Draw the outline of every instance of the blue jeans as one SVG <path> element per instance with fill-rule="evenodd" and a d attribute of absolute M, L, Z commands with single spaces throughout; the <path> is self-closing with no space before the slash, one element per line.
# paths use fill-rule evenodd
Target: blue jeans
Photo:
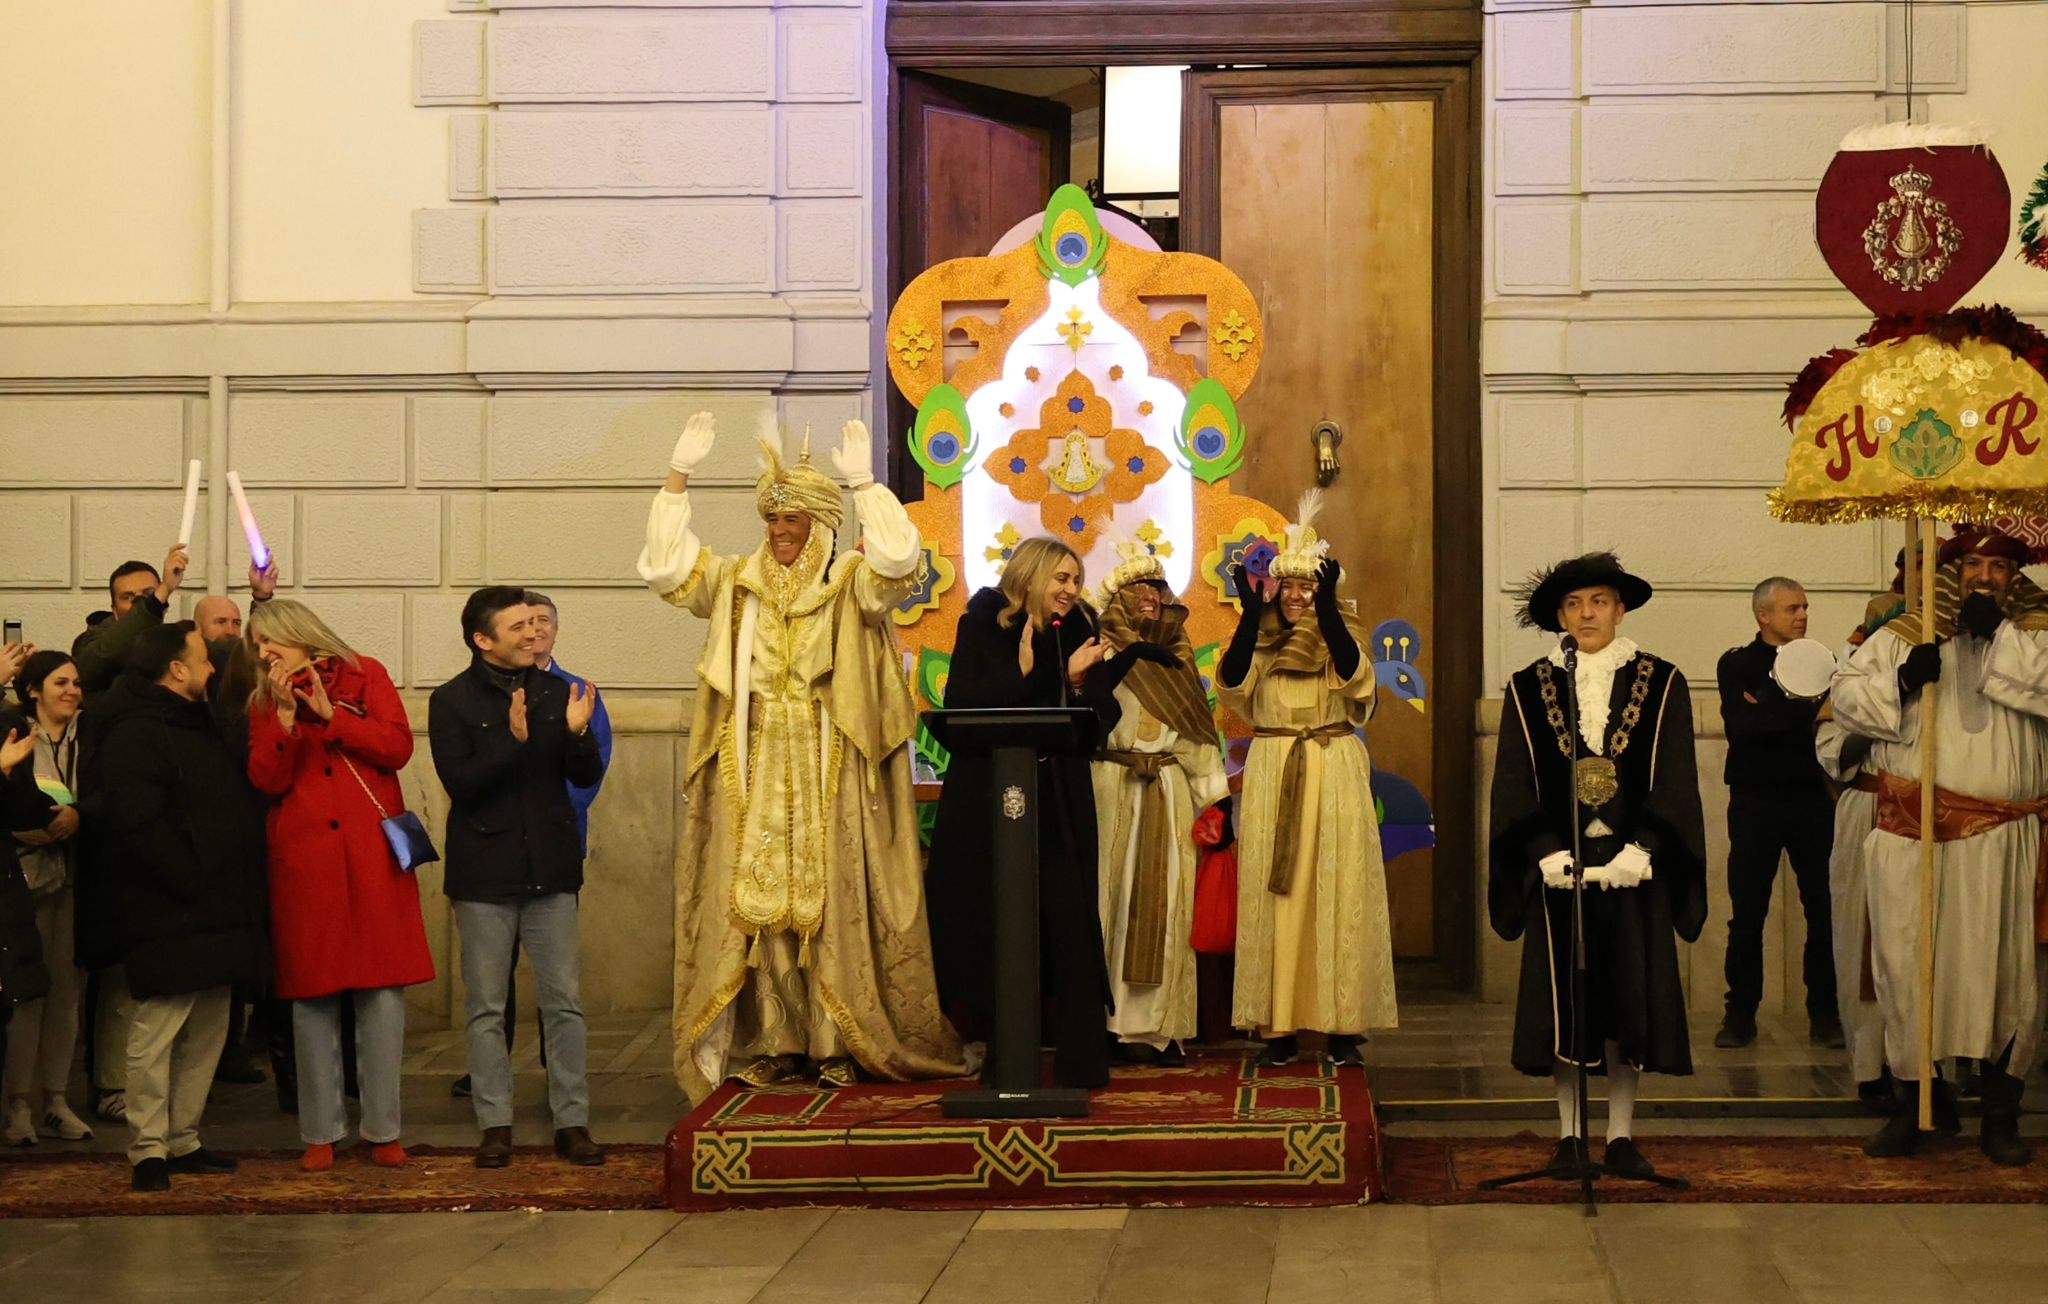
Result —
<path fill-rule="evenodd" d="M 580 999 L 580 954 L 578 897 L 572 893 L 556 893 L 513 904 L 454 901 L 467 1003 L 466 1040 L 474 1106 L 479 1128 L 509 1127 L 513 1120 L 513 1082 L 506 1036 L 506 996 L 515 961 L 515 946 L 525 952 L 531 964 L 546 1046 L 550 1109 L 555 1129 L 588 1126 L 587 1035 Z"/>
<path fill-rule="evenodd" d="M 400 1081 L 405 1029 L 404 989 L 389 987 L 354 991 L 292 1002 L 301 1139 L 308 1145 L 335 1144 L 346 1138 L 348 1129 L 344 1096 L 343 1001 L 352 1002 L 355 1013 L 356 1055 L 361 1106 L 360 1135 L 374 1145 L 397 1140 L 400 1133 Z"/>

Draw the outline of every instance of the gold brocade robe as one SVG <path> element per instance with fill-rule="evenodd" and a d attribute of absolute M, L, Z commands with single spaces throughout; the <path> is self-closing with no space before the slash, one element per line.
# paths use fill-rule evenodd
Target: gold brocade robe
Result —
<path fill-rule="evenodd" d="M 694 1103 L 710 1093 L 732 1062 L 762 1054 L 852 1055 L 871 1075 L 890 1080 L 959 1075 L 966 1070 L 959 1040 L 940 1013 L 931 963 L 910 760 L 915 715 L 893 632 L 892 611 L 908 591 L 922 550 L 914 527 L 886 489 L 859 494 L 869 534 L 867 551 L 792 566 L 796 584 L 762 552 L 743 558 L 714 556 L 690 535 L 686 495 L 657 496 L 641 573 L 668 602 L 709 621 L 683 779 L 684 826 L 676 864 L 674 1024 L 677 1080 Z M 830 534 L 818 526 L 813 545 L 829 556 Z"/>
<path fill-rule="evenodd" d="M 1321 741 L 1257 736 L 1250 746 L 1238 808 L 1239 910 L 1233 1006 L 1233 1025 L 1277 1036 L 1304 1030 L 1351 1035 L 1397 1025 L 1390 922 L 1379 831 L 1370 785 L 1370 760 L 1365 744 L 1353 733 Z M 1373 713 L 1377 684 L 1369 658 L 1363 655 L 1352 679 L 1340 682 L 1332 665 L 1319 674 L 1275 672 L 1271 650 L 1256 653 L 1243 683 L 1221 689 L 1222 699 L 1259 729 L 1311 730 L 1335 724 L 1362 725 Z M 1268 889 L 1279 821 L 1297 822 L 1297 865 L 1289 893 L 1277 896 Z M 1280 810 L 1281 781 L 1290 750 L 1307 747 L 1303 801 L 1299 810 Z"/>

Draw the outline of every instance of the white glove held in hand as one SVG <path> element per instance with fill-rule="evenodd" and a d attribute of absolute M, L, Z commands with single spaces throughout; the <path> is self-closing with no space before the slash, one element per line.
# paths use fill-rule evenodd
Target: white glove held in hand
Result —
<path fill-rule="evenodd" d="M 1559 850 L 1548 854 L 1539 861 L 1539 869 L 1545 887 L 1560 890 L 1569 890 L 1571 886 L 1571 853 L 1567 850 Z"/>
<path fill-rule="evenodd" d="M 831 454 L 834 467 L 851 490 L 858 491 L 874 483 L 872 471 L 872 443 L 870 434 L 864 423 L 856 420 L 845 424 L 839 446 Z"/>
<path fill-rule="evenodd" d="M 1601 870 L 1601 880 L 1604 889 L 1623 889 L 1636 887 L 1650 877 L 1651 862 L 1648 851 L 1638 844 L 1629 843 Z"/>
<path fill-rule="evenodd" d="M 677 473 L 686 477 L 691 474 L 710 452 L 715 440 L 715 420 L 710 412 L 699 412 L 690 416 L 671 453 L 670 468 Z"/>

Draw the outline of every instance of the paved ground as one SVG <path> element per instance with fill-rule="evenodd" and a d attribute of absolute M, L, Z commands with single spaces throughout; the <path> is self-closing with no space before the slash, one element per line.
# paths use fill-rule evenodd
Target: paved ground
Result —
<path fill-rule="evenodd" d="M 665 1213 L 393 1215 L 0 1222 L 0 1296 L 11 1301 L 288 1300 L 516 1302 L 678 1300 L 689 1304 L 1070 1301 L 1316 1304 L 1320 1301 L 1602 1301 L 1685 1302 L 2048 1300 L 2048 1209 L 2003 1207 L 1647 1206 L 1608 1207 L 1593 1221 L 1571 1207 L 1248 1209 L 930 1213 L 791 1211 L 681 1217 Z M 1375 1040 L 1369 1058 L 1396 1131 L 1519 1131 L 1545 1116 L 1548 1087 L 1505 1069 L 1507 1013 L 1491 1006 L 1445 1005 L 1408 1007 L 1403 1031 Z M 1840 1053 L 1813 1051 L 1800 1030 L 1767 1021 L 1758 1046 L 1739 1053 L 1700 1048 L 1692 1080 L 1646 1078 L 1643 1132 L 1867 1132 L 1873 1122 L 1854 1111 Z M 683 1108 L 670 1074 L 666 1016 L 604 1019 L 592 1027 L 594 1131 L 607 1142 L 659 1142 Z M 444 1145 L 472 1143 L 474 1122 L 447 1087 L 463 1070 L 459 1036 L 436 1030 L 410 1038 L 405 1099 L 407 1140 Z M 206 1127 L 207 1142 L 227 1149 L 294 1148 L 297 1134 L 267 1086 L 217 1089 Z M 517 1060 L 521 1143 L 546 1141 L 545 1090 L 528 1028 Z M 91 1148 L 119 1149 L 119 1129 L 108 1129 Z M 1688 1115 L 1682 1122 L 1653 1118 L 1660 1108 Z"/>

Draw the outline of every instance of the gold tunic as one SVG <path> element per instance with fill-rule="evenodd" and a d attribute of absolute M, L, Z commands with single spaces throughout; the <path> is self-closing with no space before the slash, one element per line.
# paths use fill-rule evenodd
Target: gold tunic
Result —
<path fill-rule="evenodd" d="M 1378 825 L 1370 787 L 1370 757 L 1355 733 L 1326 739 L 1255 737 L 1247 759 L 1239 811 L 1239 913 L 1232 1023 L 1273 1036 L 1304 1030 L 1350 1035 L 1397 1025 L 1390 922 Z M 1374 711 L 1376 683 L 1370 661 L 1364 657 L 1351 681 L 1339 681 L 1333 666 L 1316 675 L 1273 671 L 1274 652 L 1257 653 L 1243 683 L 1222 689 L 1223 699 L 1259 728 L 1307 732 L 1336 724 L 1362 725 Z M 1297 861 L 1287 894 L 1269 892 L 1274 849 L 1281 820 L 1297 823 Z M 1293 811 L 1280 810 L 1281 777 L 1294 748 L 1307 748 L 1302 807 Z"/>

